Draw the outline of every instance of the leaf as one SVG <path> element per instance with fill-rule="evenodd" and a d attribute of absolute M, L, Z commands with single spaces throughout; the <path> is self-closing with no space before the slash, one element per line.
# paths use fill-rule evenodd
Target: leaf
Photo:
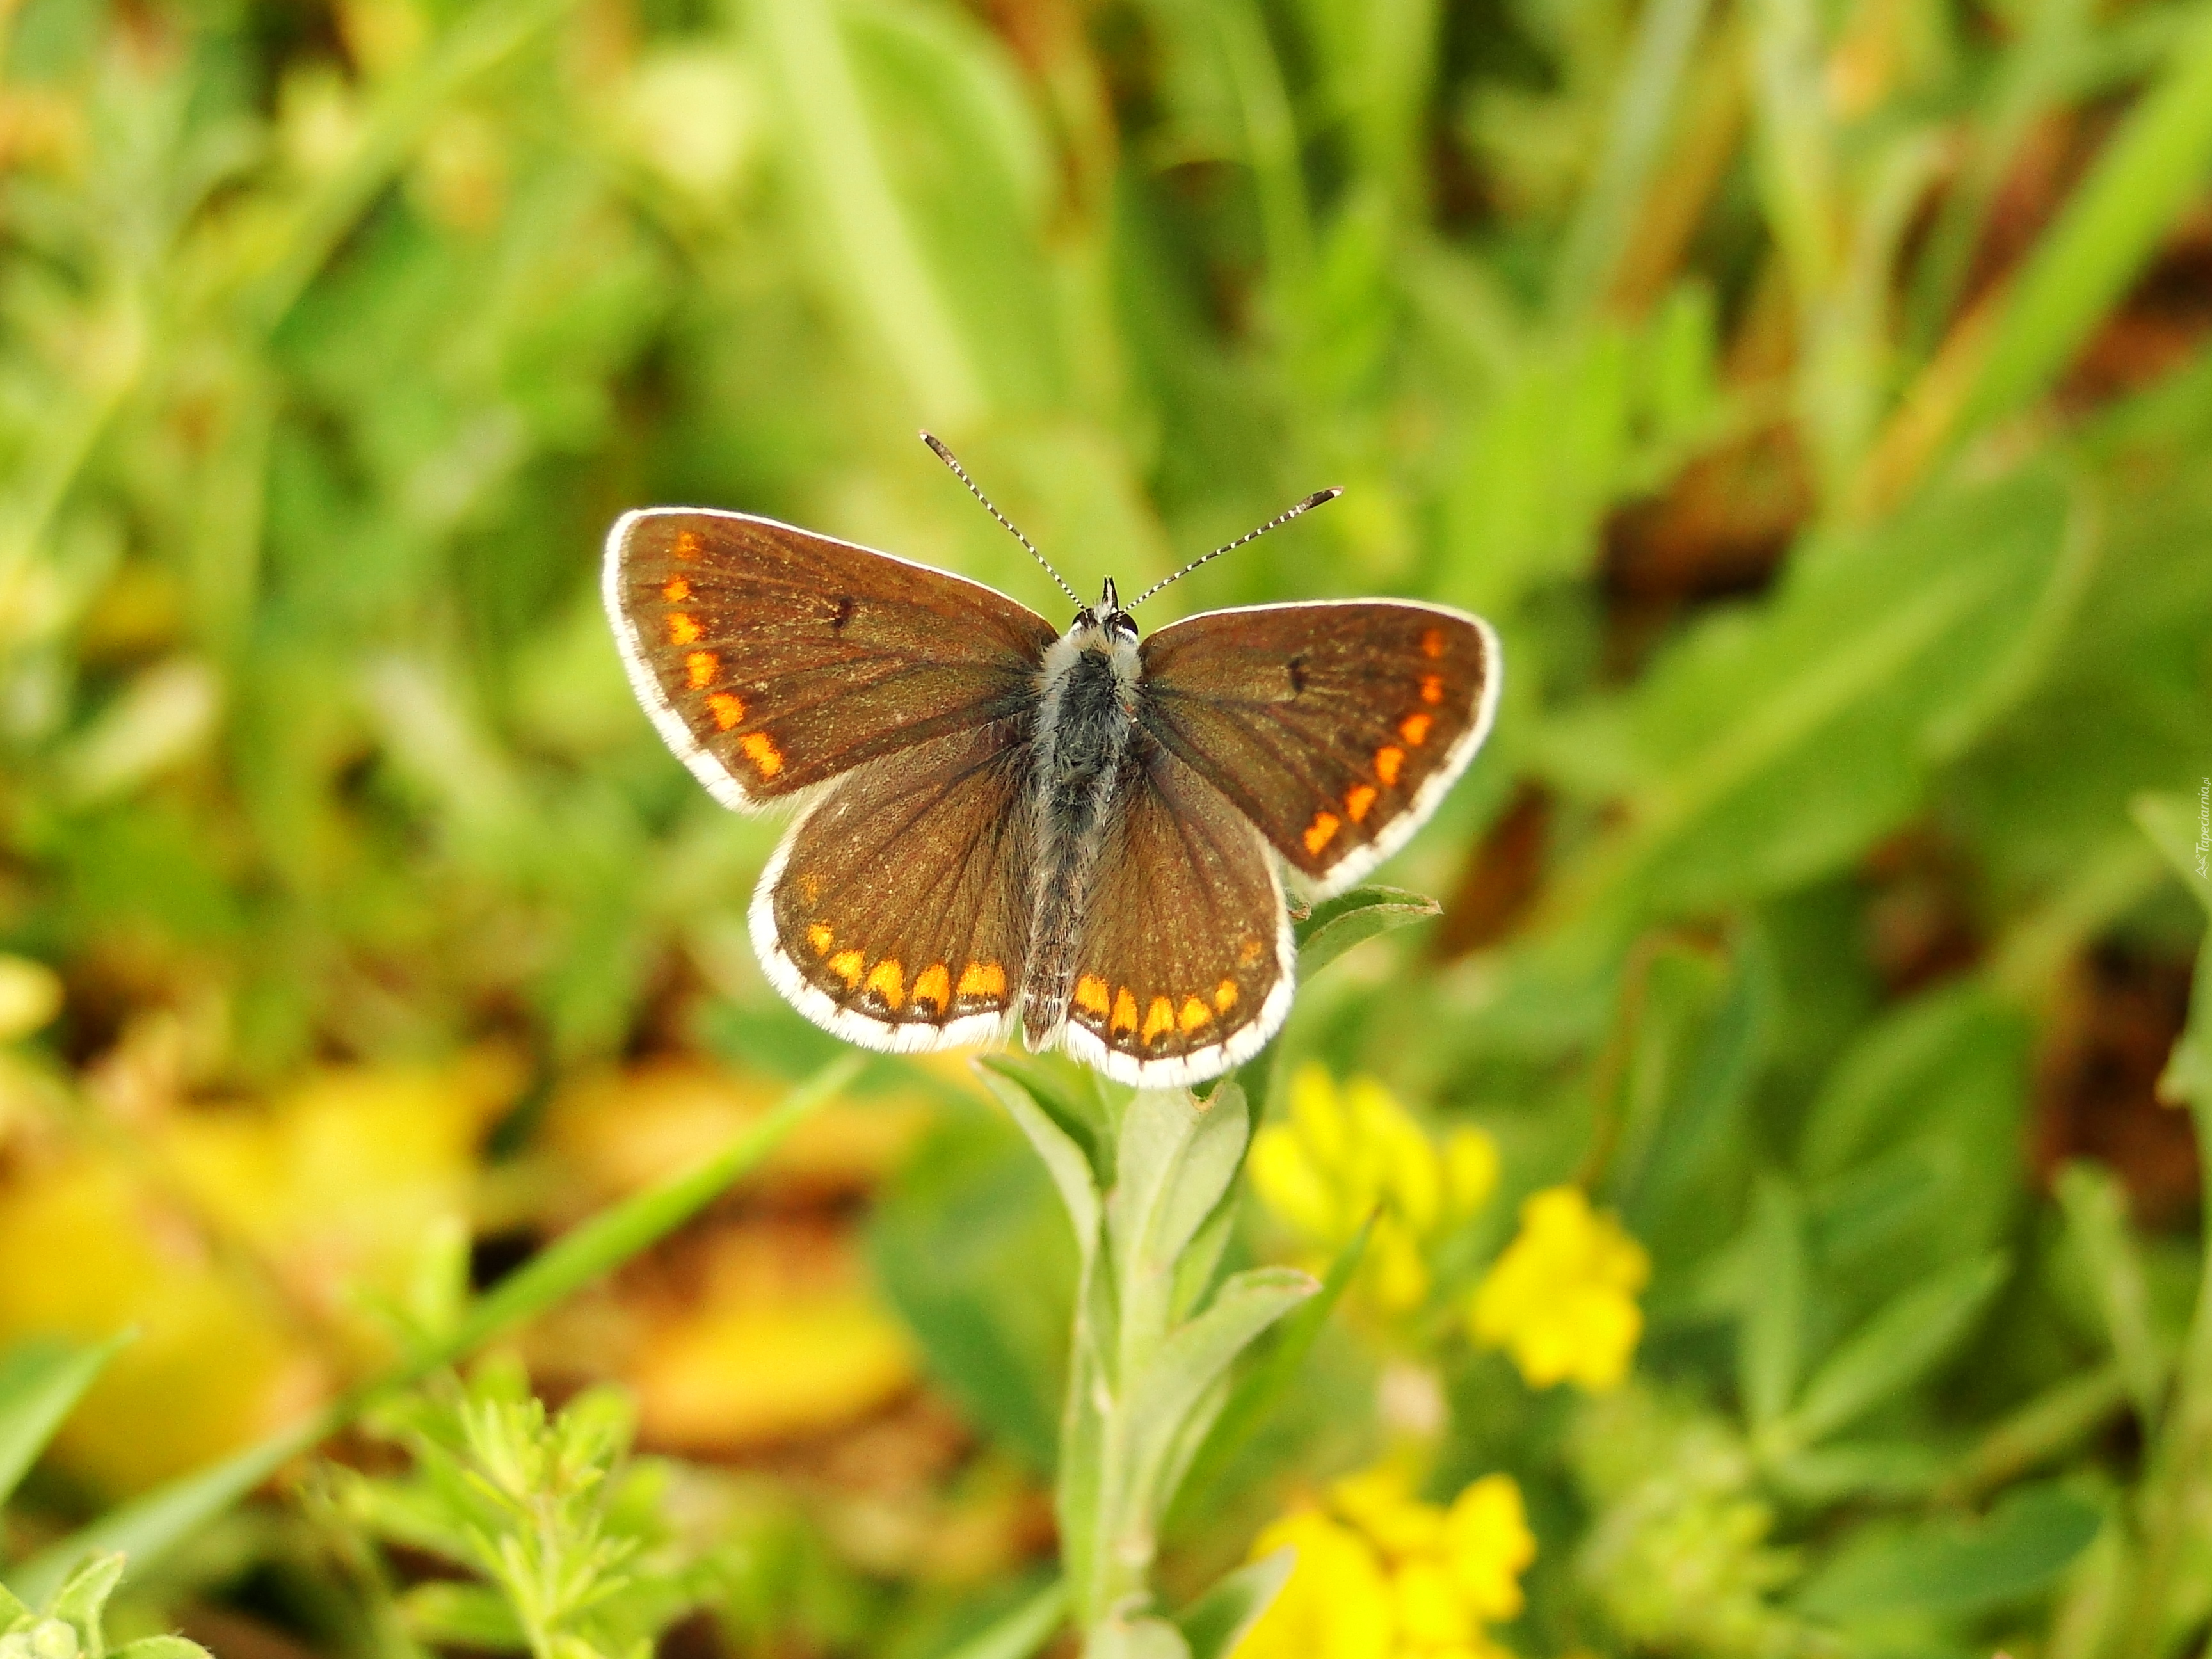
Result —
<path fill-rule="evenodd" d="M 123 1576 L 125 1562 L 119 1553 L 96 1555 L 82 1562 L 64 1582 L 46 1609 L 47 1616 L 70 1624 L 79 1633 L 83 1650 L 89 1655 L 101 1655 L 106 1648 L 102 1622 L 106 1606 Z"/>
<path fill-rule="evenodd" d="M 1318 1291 L 1285 1319 L 1261 1361 L 1238 1379 L 1194 1457 L 1181 1484 L 1181 1492 L 1195 1492 L 1209 1488 L 1291 1387 L 1340 1299 L 1355 1277 L 1376 1224 L 1372 1215 L 1330 1262 Z"/>
<path fill-rule="evenodd" d="M 1188 1650 L 1179 1630 L 1172 1624 L 1153 1618 L 1127 1619 L 1111 1615 L 1086 1633 L 1083 1650 L 1085 1659 L 1190 1659 Z"/>
<path fill-rule="evenodd" d="M 1814 1443 L 1927 1375 L 1963 1335 L 2006 1279 L 2008 1256 L 1999 1250 L 1966 1263 L 1897 1297 L 1870 1320 L 1813 1375 L 1796 1408 L 1775 1425 L 1779 1437 L 1788 1445 Z"/>
<path fill-rule="evenodd" d="M 822 204 L 822 248 L 841 296 L 864 319 L 889 364 L 904 382 L 914 404 L 940 428 L 974 422 L 990 407 L 988 388 L 938 276 L 926 255 L 920 226 L 896 186 L 884 133 L 872 120 L 848 37 L 830 0 L 780 0 L 750 10 L 757 50 L 781 91 L 789 155 L 806 198 Z"/>
<path fill-rule="evenodd" d="M 67 1415 L 113 1355 L 132 1338 L 125 1332 L 94 1346 L 80 1347 L 53 1341 L 31 1341 L 16 1346 L 0 1362 L 0 1501 L 11 1494 Z"/>
<path fill-rule="evenodd" d="M 1226 1659 L 1273 1602 L 1296 1565 L 1296 1549 L 1285 1547 L 1227 1574 L 1176 1618 L 1193 1659 Z"/>
<path fill-rule="evenodd" d="M 876 1202 L 868 1225 L 870 1255 L 879 1284 L 919 1341 L 931 1375 L 953 1395 L 975 1423 L 1036 1471 L 1048 1474 L 1055 1462 L 1079 1262 L 1060 1203 L 1030 1145 L 1000 1113 L 981 1108 L 951 1115 L 924 1136 Z"/>
<path fill-rule="evenodd" d="M 983 1630 L 943 1656 L 941 1659 L 1027 1659 L 1052 1638 L 1066 1620 L 1068 1597 L 1065 1581 L 1055 1579 Z"/>
<path fill-rule="evenodd" d="M 1935 1486 L 1943 1474 L 1943 1461 L 1930 1449 L 1911 1441 L 1849 1443 L 1806 1449 L 1778 1460 L 1769 1471 L 1777 1485 L 1801 1505 L 1826 1507 L 1852 1498 L 1867 1497 L 1893 1501 L 1919 1498 Z"/>
<path fill-rule="evenodd" d="M 1116 1235 L 1120 1285 L 1125 1298 L 1133 1300 L 1142 1286 L 1170 1289 L 1176 1262 L 1226 1193 L 1242 1161 L 1249 1121 L 1242 1089 L 1232 1081 L 1200 1104 L 1187 1091 L 1140 1091 L 1127 1108 L 1118 1153 L 1120 1177 L 1108 1208 Z"/>
<path fill-rule="evenodd" d="M 2056 470 L 2031 468 L 1997 482 L 1948 491 L 1873 529 L 1819 538 L 1794 556 L 1780 592 L 1757 612 L 1724 611 L 1688 633 L 1617 707 L 1552 725 L 1535 738 L 1540 750 L 1573 750 L 1591 717 L 1625 724 L 1629 791 L 1624 823 L 1572 868 L 1546 913 L 1552 928 L 1586 915 L 1611 939 L 1656 915 L 1703 909 L 1796 885 L 1841 866 L 1917 809 L 1938 734 L 1951 749 L 1972 738 L 1979 722 L 2019 694 L 2021 633 L 2071 568 L 2062 559 L 2073 499 Z M 1546 766 L 1569 771 L 1572 761 L 1545 755 Z"/>
<path fill-rule="evenodd" d="M 520 1650 L 530 1644 L 514 1608 L 504 1594 L 487 1584 L 441 1579 L 416 1585 L 400 1597 L 400 1610 L 410 1632 L 424 1643 L 497 1652 Z"/>
<path fill-rule="evenodd" d="M 1805 1587 L 1796 1601 L 1800 1612 L 1851 1622 L 1899 1615 L 1960 1615 L 2020 1599 L 2049 1586 L 2094 1539 L 2103 1522 L 2103 1513 L 2094 1503 L 2057 1486 L 2048 1485 L 2014 1493 L 1979 1522 L 1941 1519 L 1886 1535 L 1874 1534 L 1848 1547 Z"/>
<path fill-rule="evenodd" d="M 2152 1330 L 2144 1263 L 2127 1224 L 2124 1195 L 2112 1171 L 2099 1165 L 2075 1160 L 2061 1170 L 2055 1188 L 2067 1220 L 2069 1237 L 2081 1261 L 2145 1435 L 2154 1435 L 2161 1417 L 2166 1367 Z"/>
<path fill-rule="evenodd" d="M 1102 1202 L 1092 1167 L 1081 1146 L 1038 1101 L 1025 1072 L 1006 1065 L 1000 1057 L 986 1055 L 973 1062 L 990 1091 L 1006 1107 L 1046 1165 L 1073 1228 L 1080 1255 L 1087 1266 L 1097 1247 Z"/>
<path fill-rule="evenodd" d="M 2208 829 L 2208 813 L 2212 811 L 2212 794 L 2201 793 L 2196 800 L 2177 793 L 2147 793 L 2136 795 L 2130 805 L 2135 821 L 2197 902 L 2212 915 L 2212 829 Z"/>
<path fill-rule="evenodd" d="M 2043 392 L 2061 374 L 2154 252 L 2178 215 L 2198 197 L 2212 155 L 2212 13 L 2207 13 L 2177 46 L 2162 74 L 2128 114 L 2052 228 L 2043 235 L 2003 302 L 1996 330 L 1960 417 L 1960 436 L 2014 410 Z"/>
<path fill-rule="evenodd" d="M 1379 934 L 1441 915 L 1441 907 L 1433 898 L 1393 888 L 1376 885 L 1358 887 L 1317 902 L 1304 919 L 1294 924 L 1298 955 L 1298 977 L 1305 981 L 1354 946 Z"/>
<path fill-rule="evenodd" d="M 1019 1082 L 1033 1101 L 1084 1153 L 1091 1168 L 1095 1187 L 1102 1192 L 1110 1189 L 1115 1182 L 1113 1126 L 1105 1120 L 1097 1089 L 1090 1086 L 1089 1074 L 1084 1073 L 1071 1085 L 1067 1073 L 1033 1056 L 1006 1053 L 979 1056 L 975 1064 Z"/>
<path fill-rule="evenodd" d="M 1131 1442 L 1127 1453 L 1131 1490 L 1144 1493 L 1153 1522 L 1175 1494 L 1162 1488 L 1177 1443 L 1188 1443 L 1190 1415 L 1243 1348 L 1265 1329 L 1321 1290 L 1318 1280 L 1294 1269 L 1262 1267 L 1230 1277 L 1206 1311 L 1173 1332 L 1139 1375 L 1129 1380 L 1126 1412 Z"/>
<path fill-rule="evenodd" d="M 208 1650 L 185 1638 L 171 1634 L 157 1634 L 137 1639 L 110 1651 L 106 1659 L 214 1659 Z"/>
<path fill-rule="evenodd" d="M 1804 1218 L 1797 1194 L 1786 1182 L 1771 1176 L 1760 1182 L 1746 1249 L 1758 1266 L 1739 1343 L 1739 1383 L 1748 1421 L 1755 1429 L 1778 1419 L 1790 1405 L 1801 1371 L 1807 1279 Z"/>

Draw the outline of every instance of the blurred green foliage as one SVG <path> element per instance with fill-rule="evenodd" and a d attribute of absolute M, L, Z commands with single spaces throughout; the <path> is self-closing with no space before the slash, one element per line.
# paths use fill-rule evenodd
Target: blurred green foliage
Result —
<path fill-rule="evenodd" d="M 683 501 L 768 513 L 979 576 L 1057 616 L 1047 580 L 912 439 L 927 423 L 1075 581 L 1146 581 L 1328 483 L 1343 500 L 1170 589 L 1160 611 L 1384 591 L 1473 606 L 1498 623 L 1510 667 L 1497 735 L 1391 878 L 1444 898 L 1442 926 L 1364 947 L 1304 994 L 1284 1046 L 1498 1139 L 1505 1194 L 1443 1252 L 1427 1326 L 1343 1325 L 1168 1526 L 1170 1583 L 1208 1583 L 1292 1491 L 1374 1450 L 1407 1366 L 1436 1382 L 1436 1493 L 1494 1468 L 1516 1477 L 1539 1540 L 1518 1652 L 2155 1656 L 2203 1651 L 2212 1613 L 2212 1316 L 2197 1310 L 2201 1200 L 2179 1109 L 2212 1116 L 2212 990 L 2154 1103 L 2203 918 L 2198 794 L 2212 757 L 2212 6 L 2187 0 L 14 0 L 0 6 L 0 951 L 3 1334 L 149 1316 L 116 1285 L 168 1257 L 83 1159 L 131 1164 L 149 1099 L 259 1101 L 321 1064 L 435 1064 L 489 1038 L 526 1059 L 493 1152 L 526 1171 L 537 1105 L 586 1068 L 674 1048 L 793 1076 L 825 1053 L 751 964 L 743 905 L 775 830 L 718 810 L 657 744 L 622 680 L 593 580 L 601 534 L 624 507 Z M 995 1456 L 1049 1468 L 1075 1264 L 1046 1182 L 1003 1119 L 949 1107 L 875 1210 L 872 1259 L 927 1368 Z M 1620 1213 L 1654 1261 L 1636 1378 L 1602 1401 L 1533 1393 L 1449 1316 L 1530 1189 L 1570 1180 Z M 718 1626 L 732 1649 L 939 1651 L 1035 1584 L 903 1583 L 883 1555 L 777 1521 Z M 216 1525 L 150 1605 L 240 1598 L 340 1653 L 414 1651 L 398 1622 L 298 1611 L 352 1522 L 325 1510 L 312 1547 Z M 248 1438 L 320 1375 L 284 1374 L 209 1431 Z M 83 1464 L 40 1488 L 42 1516 L 86 1510 Z M 495 1181 L 477 1206 L 485 1232 L 535 1213 Z M 269 1319 L 263 1286 L 225 1292 L 226 1320 Z M 1275 1246 L 1252 1224 L 1228 1248 L 1241 1267 Z"/>

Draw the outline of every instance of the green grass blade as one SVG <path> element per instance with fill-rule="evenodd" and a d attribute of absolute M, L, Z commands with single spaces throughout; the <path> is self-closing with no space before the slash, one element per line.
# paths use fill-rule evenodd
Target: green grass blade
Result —
<path fill-rule="evenodd" d="M 1604 155 L 1578 209 L 1562 249 L 1553 285 L 1553 313 L 1562 319 L 1572 319 L 1604 297 L 1631 239 L 1655 168 L 1664 159 L 1666 137 L 1692 52 L 1707 17 L 1707 0 L 1655 0 L 1641 15 L 1626 72 L 1609 124 Z"/>
<path fill-rule="evenodd" d="M 374 1400 L 465 1356 L 616 1267 L 674 1231 L 761 1163 L 797 1122 L 850 1083 L 864 1061 L 849 1054 L 823 1067 L 715 1155 L 692 1169 L 626 1200 L 569 1231 L 480 1299 L 451 1332 L 312 1416 L 215 1465 L 174 1480 L 121 1506 L 38 1554 L 7 1577 L 9 1585 L 35 1605 L 60 1585 L 77 1562 L 94 1553 L 120 1552 L 135 1572 L 240 1499 L 288 1462 L 346 1425 Z"/>
<path fill-rule="evenodd" d="M 817 251 L 831 263 L 846 298 L 874 336 L 917 407 L 940 426 L 958 428 L 987 412 L 988 388 L 896 189 L 835 9 L 821 0 L 771 0 L 751 9 L 749 20 L 764 61 L 784 92 L 783 112 L 798 183 L 815 204 L 827 246 Z"/>
<path fill-rule="evenodd" d="M 2162 78 L 2137 105 L 2018 279 L 1960 417 L 1960 437 L 2014 411 L 2044 392 L 2062 374 L 2141 270 L 2179 214 L 2201 196 L 2212 161 L 2212 9 L 2205 9 L 2193 35 L 2177 52 Z"/>
<path fill-rule="evenodd" d="M 19 1344 L 0 1363 L 0 1500 L 11 1494 L 59 1425 L 116 1352 L 132 1339 L 126 1332 L 90 1347 L 50 1342 Z"/>
<path fill-rule="evenodd" d="M 823 1067 L 720 1152 L 693 1169 L 610 1209 L 565 1234 L 477 1302 L 452 1334 L 414 1364 L 406 1381 L 446 1364 L 493 1337 L 543 1310 L 645 1249 L 694 1216 L 765 1158 L 797 1123 L 850 1084 L 865 1062 L 859 1055 L 847 1054 Z"/>

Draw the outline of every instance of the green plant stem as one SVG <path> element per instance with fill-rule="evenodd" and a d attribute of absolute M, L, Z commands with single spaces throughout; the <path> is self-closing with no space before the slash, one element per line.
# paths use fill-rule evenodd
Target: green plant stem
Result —
<path fill-rule="evenodd" d="M 8 1575 L 8 1585 L 27 1601 L 42 1604 L 79 1560 L 94 1553 L 121 1552 L 133 1571 L 142 1570 L 192 1529 L 240 1500 L 286 1463 L 342 1429 L 378 1401 L 459 1360 L 622 1264 L 685 1223 L 761 1163 L 798 1122 L 850 1083 L 864 1062 L 848 1054 L 822 1068 L 723 1149 L 692 1169 L 625 1200 L 569 1231 L 477 1301 L 452 1330 L 410 1352 L 384 1371 L 345 1392 L 312 1415 L 232 1456 L 155 1488 L 41 1552 Z"/>

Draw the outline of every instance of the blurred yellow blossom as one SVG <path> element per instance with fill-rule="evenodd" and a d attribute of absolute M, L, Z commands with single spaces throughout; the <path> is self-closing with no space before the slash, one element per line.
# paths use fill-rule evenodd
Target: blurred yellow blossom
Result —
<path fill-rule="evenodd" d="M 1328 1508 L 1302 1507 L 1263 1530 L 1252 1548 L 1255 1559 L 1290 1545 L 1297 1552 L 1292 1571 L 1278 1598 L 1236 1650 L 1237 1659 L 1500 1659 L 1504 1651 L 1487 1638 L 1483 1626 L 1516 1617 L 1523 1603 L 1517 1579 L 1536 1554 L 1517 1486 L 1506 1474 L 1487 1475 L 1466 1487 L 1448 1508 L 1415 1499 L 1403 1468 L 1388 1463 L 1340 1481 L 1330 1490 Z"/>
<path fill-rule="evenodd" d="M 61 1006 L 62 994 L 59 977 L 41 963 L 23 957 L 0 953 L 0 1042 L 9 1042 L 35 1031 L 54 1018 Z"/>
<path fill-rule="evenodd" d="M 1429 1294 L 1431 1279 L 1424 1247 L 1474 1212 L 1496 1186 L 1498 1162 L 1495 1143 L 1478 1128 L 1453 1129 L 1440 1146 L 1390 1093 L 1372 1079 L 1354 1078 L 1340 1087 L 1321 1065 L 1309 1064 L 1295 1074 L 1290 1089 L 1290 1121 L 1264 1127 L 1255 1139 L 1249 1164 L 1254 1185 L 1270 1210 L 1327 1255 L 1341 1248 L 1373 1214 L 1378 1218 L 1367 1249 L 1369 1283 L 1383 1308 L 1401 1312 L 1419 1306 Z"/>
<path fill-rule="evenodd" d="M 1522 1204 L 1520 1233 L 1492 1266 L 1474 1293 L 1471 1322 L 1475 1340 L 1486 1346 L 1506 1348 L 1528 1384 L 1542 1389 L 1569 1379 L 1594 1394 L 1613 1389 L 1623 1381 L 1640 1334 L 1643 1317 L 1634 1297 L 1649 1279 L 1650 1256 L 1611 1213 L 1595 1212 L 1580 1188 L 1564 1185 L 1534 1193 Z"/>

